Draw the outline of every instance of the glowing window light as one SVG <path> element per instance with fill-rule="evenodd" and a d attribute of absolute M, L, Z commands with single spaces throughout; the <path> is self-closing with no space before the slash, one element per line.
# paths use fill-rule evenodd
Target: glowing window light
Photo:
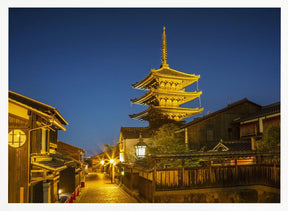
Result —
<path fill-rule="evenodd" d="M 26 140 L 26 136 L 25 132 L 21 130 L 15 129 L 16 130 L 11 130 L 8 134 L 8 142 L 9 146 L 16 148 L 19 147 L 23 146 Z"/>
<path fill-rule="evenodd" d="M 120 153 L 120 162 L 124 162 L 124 158 L 123 153 Z"/>

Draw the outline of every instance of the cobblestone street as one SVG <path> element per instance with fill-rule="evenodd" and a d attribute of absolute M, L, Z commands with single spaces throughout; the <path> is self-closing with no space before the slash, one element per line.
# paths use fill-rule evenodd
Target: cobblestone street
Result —
<path fill-rule="evenodd" d="M 86 180 L 85 187 L 81 189 L 81 195 L 73 202 L 76 203 L 138 203 L 138 201 L 123 190 L 117 185 L 115 184 L 111 184 L 110 180 L 104 177 L 104 174 L 98 173 L 90 173 L 87 178 Z"/>

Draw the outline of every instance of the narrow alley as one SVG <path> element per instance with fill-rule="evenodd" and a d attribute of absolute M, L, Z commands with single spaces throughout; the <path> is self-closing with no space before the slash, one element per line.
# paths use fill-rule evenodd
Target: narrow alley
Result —
<path fill-rule="evenodd" d="M 104 174 L 100 173 L 90 173 L 87 178 L 85 185 L 85 187 L 81 190 L 82 192 L 80 196 L 73 202 L 76 203 L 138 203 L 138 201 L 123 190 L 117 185 L 115 184 L 111 184 L 111 182 L 109 179 L 105 178 Z"/>

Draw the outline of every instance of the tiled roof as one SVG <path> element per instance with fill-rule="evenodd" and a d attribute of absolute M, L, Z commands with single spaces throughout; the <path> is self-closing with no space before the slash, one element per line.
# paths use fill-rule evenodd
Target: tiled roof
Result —
<path fill-rule="evenodd" d="M 70 151 L 76 151 L 74 152 L 78 151 L 76 152 L 81 151 L 82 153 L 86 153 L 84 149 L 81 148 L 67 143 L 57 140 L 58 148 L 60 144 L 63 148 L 69 148 Z"/>
<path fill-rule="evenodd" d="M 146 127 L 121 127 L 121 131 L 120 131 L 122 134 L 123 138 L 128 139 L 134 139 L 139 138 L 140 133 L 141 133 L 143 138 L 151 138 L 152 134 L 152 132 L 150 128 Z"/>
<path fill-rule="evenodd" d="M 35 162 L 32 164 L 49 170 L 57 171 L 65 169 L 67 167 L 64 164 L 64 162 L 57 160 L 53 160 L 49 161 L 41 161 Z"/>
<path fill-rule="evenodd" d="M 279 113 L 280 113 L 280 102 L 278 102 L 265 106 L 264 105 L 261 109 L 254 113 L 252 113 L 239 119 L 235 120 L 235 122 L 240 122 L 249 120 L 257 118 L 274 114 Z"/>
<path fill-rule="evenodd" d="M 216 143 L 212 148 L 212 145 L 209 146 L 208 150 L 212 150 L 215 147 L 220 143 L 227 147 L 228 149 L 228 151 L 251 151 L 251 141 L 228 141 L 226 142 L 222 141 L 224 142 L 220 142 Z"/>
<path fill-rule="evenodd" d="M 223 142 L 224 145 L 229 148 L 229 151 L 251 151 L 251 141 L 236 141 L 234 142 Z"/>
<path fill-rule="evenodd" d="M 201 77 L 199 75 L 191 74 L 184 73 L 170 68 L 161 68 L 158 70 L 156 70 L 157 73 L 162 75 L 166 75 L 179 77 L 188 78 L 196 79 L 196 80 Z"/>
<path fill-rule="evenodd" d="M 51 153 L 50 156 L 54 159 L 52 160 L 56 160 L 61 161 L 66 163 L 64 164 L 71 162 L 73 162 L 73 159 L 68 157 L 64 156 L 61 154 L 57 152 L 56 154 Z"/>
<path fill-rule="evenodd" d="M 245 103 L 249 103 L 260 107 L 258 108 L 261 108 L 261 106 L 251 101 L 250 101 L 246 98 L 243 99 L 238 101 L 228 105 L 228 106 L 224 108 L 210 114 L 206 115 L 207 116 L 197 118 L 181 127 L 181 128 L 185 128 L 196 123 L 200 122 L 217 115 L 220 113 L 225 112 L 237 106 Z"/>
<path fill-rule="evenodd" d="M 67 121 L 63 118 L 56 108 L 35 100 L 22 95 L 11 91 L 9 91 L 9 98 L 14 100 L 31 107 L 40 111 L 46 114 L 53 115 L 63 124 L 66 125 L 68 125 Z"/>

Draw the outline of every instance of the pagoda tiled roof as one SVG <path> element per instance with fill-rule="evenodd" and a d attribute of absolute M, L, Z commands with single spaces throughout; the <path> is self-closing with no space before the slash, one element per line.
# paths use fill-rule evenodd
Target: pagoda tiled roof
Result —
<path fill-rule="evenodd" d="M 188 92 L 173 90 L 169 90 L 169 92 L 160 89 L 156 90 L 157 89 L 152 89 L 140 97 L 139 98 L 131 99 L 130 101 L 133 103 L 142 104 L 146 104 L 145 101 L 146 101 L 158 94 L 167 95 L 171 95 L 177 97 L 181 96 L 186 97 L 186 101 L 185 99 L 181 104 L 182 104 L 189 101 L 194 99 L 200 96 L 202 94 L 201 90 L 200 92 L 194 91 L 196 92 Z"/>
<path fill-rule="evenodd" d="M 149 108 L 144 111 L 137 114 L 129 115 L 131 119 L 132 118 L 140 120 L 148 120 L 149 118 L 150 112 L 158 112 L 161 114 L 170 113 L 168 112 L 173 112 L 174 114 L 189 113 L 193 115 L 201 113 L 203 110 L 203 108 L 190 108 L 174 107 L 170 107 L 154 106 L 150 106 Z M 184 118 L 188 118 L 188 115 L 187 117 Z"/>
<path fill-rule="evenodd" d="M 123 138 L 126 139 L 135 139 L 139 138 L 140 133 L 142 134 L 142 138 L 151 138 L 152 136 L 152 130 L 148 127 L 121 127 L 121 133 Z"/>
<path fill-rule="evenodd" d="M 144 89 L 149 89 L 148 85 L 154 82 L 156 78 L 168 78 L 185 80 L 190 82 L 185 85 L 186 86 L 197 81 L 200 77 L 200 75 L 190 74 L 184 73 L 170 68 L 164 67 L 157 70 L 153 69 L 151 71 L 145 78 L 140 81 L 133 84 L 132 85 L 133 88 Z"/>
<path fill-rule="evenodd" d="M 163 77 L 168 76 L 173 76 L 173 78 L 177 78 L 192 79 L 197 79 L 197 80 L 201 77 L 198 75 L 185 73 L 169 68 L 161 68 L 157 70 L 155 70 L 155 74 L 158 75 L 165 76 Z"/>

